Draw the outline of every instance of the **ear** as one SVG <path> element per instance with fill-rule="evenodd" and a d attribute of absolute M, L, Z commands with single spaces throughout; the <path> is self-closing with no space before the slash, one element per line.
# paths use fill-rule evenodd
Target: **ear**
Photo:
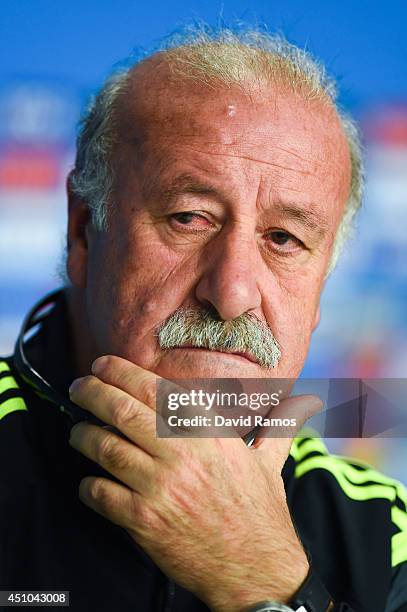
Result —
<path fill-rule="evenodd" d="M 312 331 L 316 331 L 315 330 L 319 324 L 320 320 L 320 306 L 319 303 L 315 313 L 312 329 Z"/>
<path fill-rule="evenodd" d="M 73 193 L 71 182 L 72 171 L 68 176 L 67 181 L 68 209 L 67 251 L 68 249 L 67 264 L 67 273 L 73 285 L 81 288 L 85 288 L 87 279 L 88 250 L 88 230 L 91 222 L 91 218 L 88 206 L 84 200 Z"/>

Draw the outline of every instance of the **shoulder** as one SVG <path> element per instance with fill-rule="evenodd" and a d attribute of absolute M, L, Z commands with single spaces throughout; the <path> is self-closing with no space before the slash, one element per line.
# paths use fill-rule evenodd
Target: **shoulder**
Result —
<path fill-rule="evenodd" d="M 304 490 L 305 487 L 319 493 L 322 505 L 328 505 L 331 510 L 334 503 L 337 511 L 343 515 L 342 521 L 348 523 L 349 531 L 353 530 L 358 535 L 357 525 L 363 523 L 365 536 L 371 539 L 380 533 L 390 539 L 391 566 L 394 568 L 402 563 L 407 562 L 407 491 L 405 485 L 399 481 L 382 473 L 370 465 L 357 459 L 329 453 L 321 438 L 306 437 L 294 439 L 290 454 L 295 463 L 294 478 L 296 488 Z"/>
<path fill-rule="evenodd" d="M 394 612 L 407 602 L 407 586 L 405 582 L 407 562 L 407 491 L 402 483 L 382 473 L 368 464 L 353 458 L 330 454 L 323 441 L 311 436 L 294 439 L 290 452 L 292 473 L 287 492 L 288 502 L 301 538 L 311 555 L 314 565 L 332 594 L 340 601 L 352 601 L 356 610 Z"/>
<path fill-rule="evenodd" d="M 4 484 L 4 480 L 8 481 L 13 476 L 20 477 L 29 472 L 33 462 L 33 453 L 37 453 L 36 431 L 34 414 L 39 412 L 37 404 L 42 401 L 34 391 L 32 387 L 25 382 L 14 367 L 12 358 L 0 358 L 0 465 L 7 466 L 7 469 L 0 470 L 0 482 Z"/>
<path fill-rule="evenodd" d="M 13 520 L 13 516 L 26 504 L 28 498 L 37 486 L 38 466 L 38 453 L 32 415 L 33 394 L 15 370 L 11 358 L 0 358 L 0 463 L 2 467 L 0 471 L 0 522 Z"/>
<path fill-rule="evenodd" d="M 0 357 L 0 427 L 7 416 L 12 413 L 24 411 L 27 412 L 27 404 L 25 400 L 25 391 L 17 373 L 15 371 L 12 364 L 11 358 L 6 358 Z"/>

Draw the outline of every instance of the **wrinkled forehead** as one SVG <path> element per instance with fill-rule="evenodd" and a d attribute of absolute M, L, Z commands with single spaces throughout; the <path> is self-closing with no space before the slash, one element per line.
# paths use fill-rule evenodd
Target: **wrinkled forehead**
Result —
<path fill-rule="evenodd" d="M 244 132 L 244 125 L 251 131 L 270 129 L 280 120 L 289 124 L 294 120 L 301 125 L 322 125 L 339 143 L 346 141 L 336 110 L 327 98 L 313 100 L 292 92 L 281 86 L 244 82 L 241 87 L 237 85 L 231 86 L 212 79 L 180 76 L 175 70 L 162 52 L 137 65 L 132 71 L 126 91 L 120 101 L 118 112 L 118 126 L 123 137 L 138 131 L 141 139 L 150 137 L 155 130 L 164 136 L 177 135 L 180 129 L 192 135 L 195 127 L 197 133 L 204 125 L 207 132 L 218 131 L 224 126 L 228 131 L 232 125 Z"/>
<path fill-rule="evenodd" d="M 206 147 L 239 147 L 239 153 L 251 155 L 255 150 L 266 162 L 275 147 L 286 147 L 290 154 L 305 158 L 318 165 L 329 156 L 331 167 L 337 167 L 338 179 L 350 185 L 350 161 L 348 144 L 337 113 L 333 105 L 325 99 L 311 100 L 284 87 L 245 84 L 244 90 L 236 86 L 227 86 L 219 82 L 208 82 L 177 75 L 163 55 L 159 54 L 141 63 L 133 70 L 125 93 L 121 98 L 117 116 L 117 143 L 130 142 L 147 152 L 159 152 L 178 143 L 205 143 Z"/>

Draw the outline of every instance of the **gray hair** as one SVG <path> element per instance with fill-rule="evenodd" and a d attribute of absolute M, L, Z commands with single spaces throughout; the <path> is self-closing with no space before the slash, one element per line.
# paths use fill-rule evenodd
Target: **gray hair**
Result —
<path fill-rule="evenodd" d="M 225 321 L 220 318 L 215 309 L 211 308 L 179 308 L 158 328 L 157 334 L 160 347 L 164 349 L 168 349 L 186 346 L 192 346 L 227 352 L 249 352 L 263 368 L 273 368 L 277 366 L 281 357 L 281 349 L 268 324 L 252 313 L 243 313 L 231 321 Z"/>
<path fill-rule="evenodd" d="M 229 87 L 238 86 L 245 92 L 247 84 L 252 92 L 254 86 L 264 89 L 265 83 L 282 83 L 310 99 L 323 99 L 332 103 L 336 109 L 348 143 L 351 162 L 351 182 L 349 195 L 335 239 L 328 273 L 334 268 L 344 244 L 350 233 L 353 220 L 361 204 L 363 185 L 363 167 L 361 146 L 357 127 L 354 121 L 338 107 L 335 81 L 327 75 L 324 67 L 307 52 L 290 43 L 280 35 L 256 29 L 234 31 L 224 28 L 212 29 L 202 25 L 197 27 L 189 27 L 166 40 L 155 52 L 164 52 L 163 57 L 167 59 L 175 76 L 192 79 L 213 87 L 217 83 L 222 83 Z M 128 86 L 132 69 L 142 60 L 138 60 L 124 69 L 118 71 L 107 80 L 91 103 L 81 122 L 77 142 L 77 153 L 75 167 L 71 175 L 71 190 L 86 201 L 92 213 L 92 222 L 98 231 L 108 230 L 108 210 L 114 179 L 110 163 L 110 156 L 115 137 L 115 112 L 120 98 Z"/>

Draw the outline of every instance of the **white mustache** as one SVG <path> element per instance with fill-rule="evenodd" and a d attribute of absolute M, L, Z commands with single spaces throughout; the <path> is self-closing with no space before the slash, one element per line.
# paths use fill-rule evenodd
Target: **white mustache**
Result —
<path fill-rule="evenodd" d="M 262 367 L 269 368 L 276 367 L 281 357 L 281 349 L 269 326 L 255 315 L 251 313 L 245 313 L 230 321 L 221 320 L 216 312 L 204 309 L 186 309 L 182 308 L 177 310 L 158 328 L 157 333 L 160 348 L 167 349 L 181 347 L 186 345 L 213 350 L 232 352 L 249 353 Z"/>

